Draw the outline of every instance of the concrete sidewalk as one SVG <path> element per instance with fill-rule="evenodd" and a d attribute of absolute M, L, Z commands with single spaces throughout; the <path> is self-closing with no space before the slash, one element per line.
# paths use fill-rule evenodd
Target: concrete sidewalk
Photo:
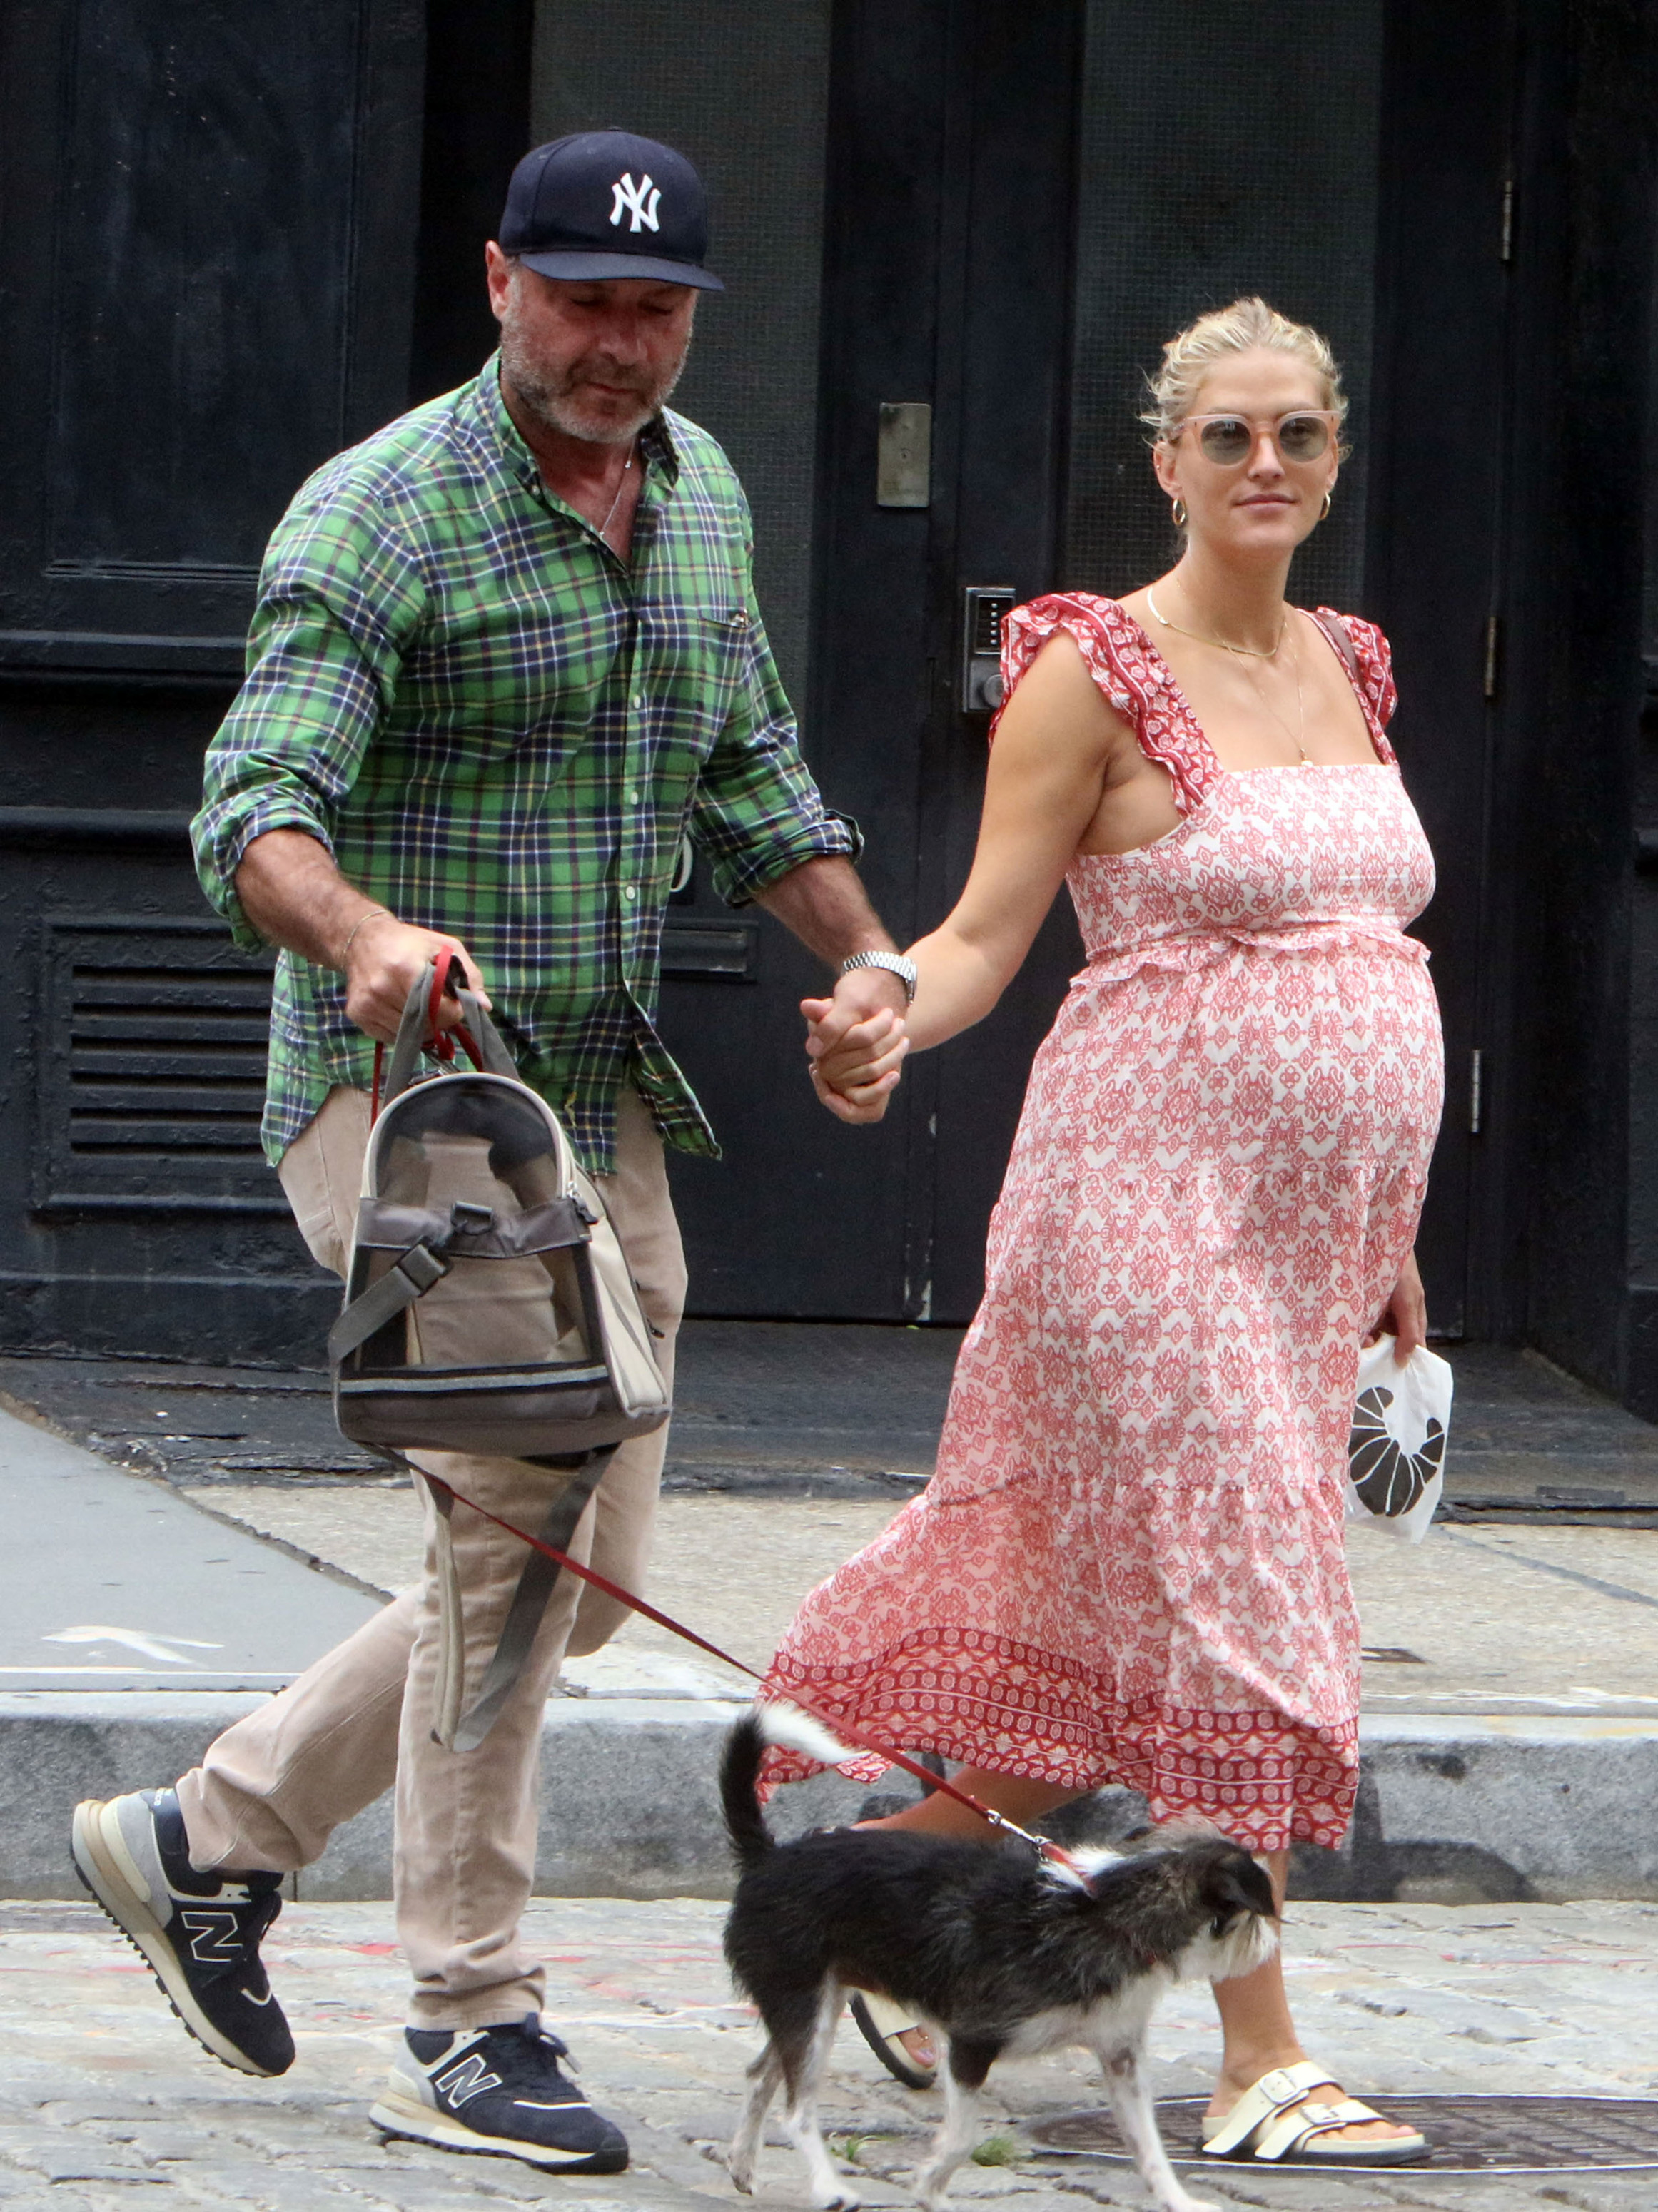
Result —
<path fill-rule="evenodd" d="M 0 1379 L 34 1422 L 0 1416 L 0 1480 L 19 1559 L 0 1652 L 0 1767 L 15 1814 L 0 1835 L 0 1894 L 66 1894 L 62 1819 L 75 1797 L 171 1778 L 255 1694 L 286 1679 L 418 1569 L 419 1517 L 407 1485 L 333 1438 L 321 1377 L 101 1362 L 6 1361 Z M 1359 1531 L 1351 1549 L 1367 1641 L 1364 1792 L 1349 1849 L 1301 1856 L 1301 1894 L 1394 1898 L 1658 1897 L 1658 1844 L 1648 1813 L 1658 1792 L 1658 1534 L 1639 1498 L 1658 1462 L 1658 1434 L 1536 1362 L 1460 1357 L 1467 1377 L 1456 1437 L 1474 1463 L 1456 1522 L 1417 1549 Z M 654 1599 L 759 1667 L 807 1589 L 881 1528 L 925 1474 L 954 1346 L 933 1332 L 693 1324 L 651 1588 Z M 568 1893 L 718 1894 L 728 1876 L 710 1790 L 715 1740 L 747 1683 L 637 1620 L 605 1652 L 572 1664 L 547 1717 L 542 1885 Z M 302 1887 L 318 1899 L 383 1895 L 389 1875 L 389 1808 L 353 1822 Z M 862 1431 L 814 1426 L 826 1365 L 836 1357 L 857 1378 Z M 856 1807 L 858 1795 L 835 1778 L 785 1796 L 787 1826 Z M 1135 1815 L 1136 1801 L 1110 1791 L 1077 1814 L 1111 1833 Z M 47 1415 L 99 1443 L 99 1457 L 40 1426 Z M 1539 1504 L 1543 1490 L 1594 1494 L 1564 1510 Z"/>
<path fill-rule="evenodd" d="M 0 1516 L 7 1601 L 0 1617 L 0 1686 L 6 1691 L 138 1690 L 159 1682 L 198 1692 L 269 1691 L 282 1685 L 371 1616 L 377 1601 L 298 1563 L 241 1526 L 206 1516 L 165 1485 L 137 1481 L 38 1426 L 0 1413 Z"/>
<path fill-rule="evenodd" d="M 635 2164 L 619 2178 L 558 2180 L 515 2164 L 381 2142 L 366 2119 L 401 2019 L 406 1979 L 387 1909 L 371 1905 L 290 1907 L 264 1946 L 276 1989 L 296 2027 L 298 2062 L 280 2081 L 248 2081 L 217 2065 L 186 2039 L 134 1955 L 88 1905 L 0 1905 L 0 2023 L 10 2060 L 0 2081 L 0 2202 L 8 2212 L 106 2212 L 140 2203 L 149 2212 L 474 2212 L 477 2206 L 562 2205 L 603 2212 L 692 2212 L 712 2205 L 800 2208 L 807 2203 L 799 2167 L 773 2126 L 752 2201 L 737 2197 L 721 2164 L 758 2036 L 719 1959 L 720 1907 L 692 1900 L 645 1904 L 594 1899 L 538 1903 L 526 1932 L 549 1966 L 547 2019 L 571 2043 L 587 2092 L 625 2126 Z M 1350 2178 L 1234 2169 L 1183 2173 L 1207 2202 L 1275 2212 L 1637 2212 L 1658 2203 L 1658 2135 L 1650 2100 L 1658 2085 L 1658 1909 L 1638 1905 L 1482 1907 L 1308 1905 L 1287 1923 L 1288 1970 L 1305 2041 L 1356 2094 L 1432 2096 L 1442 2137 L 1504 2093 L 1564 2099 L 1546 2125 L 1521 2106 L 1497 2131 L 1516 2164 L 1589 2128 L 1645 2170 L 1442 2173 L 1417 2168 Z M 1137 2179 L 1121 2163 L 1054 2154 L 1042 2136 L 1068 2116 L 1099 2113 L 1098 2081 L 1077 2051 L 995 2069 L 984 2095 L 983 2139 L 1000 2164 L 965 2166 L 951 2192 L 955 2205 L 1048 2212 L 1146 2205 Z M 831 2147 L 869 2206 L 912 2203 L 907 2184 L 942 2100 L 899 2089 L 843 2023 L 824 2106 Z M 1155 2081 L 1165 2099 L 1204 2096 L 1219 2051 L 1212 2002 L 1204 1989 L 1174 1990 L 1152 2023 Z M 1171 2150 L 1186 2150 L 1188 2118 L 1166 2116 Z"/>

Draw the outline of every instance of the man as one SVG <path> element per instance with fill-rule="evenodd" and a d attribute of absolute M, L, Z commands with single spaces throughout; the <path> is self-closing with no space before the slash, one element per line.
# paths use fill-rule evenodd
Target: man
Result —
<path fill-rule="evenodd" d="M 489 995 L 524 1077 L 557 1108 L 602 1188 L 670 1370 L 685 1273 L 664 1173 L 663 1141 L 706 1153 L 712 1133 L 654 1026 L 661 921 L 686 827 L 729 902 L 758 901 L 844 974 L 844 1002 L 871 1018 L 903 1006 L 905 969 L 857 883 L 856 829 L 825 810 L 804 765 L 753 599 L 747 507 L 716 441 L 663 406 L 686 356 L 698 292 L 723 289 L 707 269 L 704 192 L 688 161 L 657 143 L 609 131 L 542 146 L 520 163 L 486 269 L 501 350 L 474 382 L 405 416 L 322 469 L 300 492 L 270 544 L 242 691 L 210 750 L 196 843 L 202 880 L 244 945 L 278 945 L 265 1139 L 312 1252 L 344 1272 L 366 1141 L 373 1039 L 391 1039 L 412 982 L 443 946 Z M 186 2026 L 228 2063 L 265 2075 L 285 2070 L 294 2046 L 258 1957 L 283 1875 L 316 1859 L 333 1827 L 395 1784 L 397 1923 L 415 1981 L 405 2041 L 374 2117 L 388 2132 L 579 2172 L 619 2171 L 627 2145 L 559 2069 L 565 2046 L 539 2025 L 543 1978 L 518 1937 L 533 1871 L 535 1761 L 545 1701 L 564 1652 L 595 1650 L 626 1616 L 564 1575 L 516 1686 L 482 1745 L 460 1753 L 433 1740 L 439 1595 L 430 1545 L 425 1580 L 217 1742 L 177 1785 L 78 1808 L 75 1856 L 93 1892 L 145 1951 Z M 572 1547 L 627 1588 L 640 1585 L 665 1443 L 665 1431 L 621 1447 Z M 461 1508 L 453 1523 L 469 1701 L 498 1638 L 524 1548 Z M 425 1463 L 510 1522 L 546 1513 L 549 1473 L 515 1462 L 432 1454 Z"/>

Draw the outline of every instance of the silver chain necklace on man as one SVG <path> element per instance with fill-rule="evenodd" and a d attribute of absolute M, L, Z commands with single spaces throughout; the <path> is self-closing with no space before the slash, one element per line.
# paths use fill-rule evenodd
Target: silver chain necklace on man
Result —
<path fill-rule="evenodd" d="M 615 495 L 603 520 L 598 526 L 598 534 L 604 538 L 615 515 L 633 465 L 634 449 L 631 445 L 623 471 L 619 477 Z"/>
<path fill-rule="evenodd" d="M 1251 659 L 1275 661 L 1287 635 L 1290 610 L 1286 606 L 1274 647 L 1265 651 L 1239 645 L 1212 635 L 1198 632 L 1173 621 L 1158 606 L 1149 586 L 1145 595 L 1151 611 L 1161 626 L 1223 651 L 1245 662 L 1245 671 L 1261 704 L 1283 729 L 1297 751 L 1299 766 L 1311 765 L 1303 744 L 1305 719 L 1299 650 L 1292 654 L 1297 705 L 1297 729 L 1294 731 L 1272 705 L 1254 672 L 1246 665 Z"/>

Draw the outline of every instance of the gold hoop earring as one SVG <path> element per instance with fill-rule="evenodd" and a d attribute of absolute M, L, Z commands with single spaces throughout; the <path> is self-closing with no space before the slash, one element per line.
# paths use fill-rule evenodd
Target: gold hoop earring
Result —
<path fill-rule="evenodd" d="M 1328 518 L 1332 511 L 1332 494 L 1327 489 L 1324 496 L 1320 520 L 1323 520 Z"/>
<path fill-rule="evenodd" d="M 1187 520 L 1187 511 L 1184 501 L 1178 495 L 1173 501 L 1172 515 L 1174 526 L 1178 529 L 1182 529 L 1186 526 Z"/>

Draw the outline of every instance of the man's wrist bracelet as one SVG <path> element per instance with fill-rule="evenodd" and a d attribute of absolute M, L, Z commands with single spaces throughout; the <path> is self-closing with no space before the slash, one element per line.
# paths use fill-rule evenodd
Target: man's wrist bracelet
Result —
<path fill-rule="evenodd" d="M 840 972 L 843 975 L 857 969 L 877 969 L 894 974 L 904 985 L 907 1005 L 913 1002 L 918 983 L 918 974 L 915 962 L 905 955 L 884 950 L 873 950 L 856 953 L 843 962 Z"/>
<path fill-rule="evenodd" d="M 344 972 L 347 968 L 350 949 L 356 936 L 369 920 L 381 917 L 393 919 L 390 910 L 383 908 L 372 908 L 359 916 L 349 932 L 340 951 L 338 965 L 339 972 Z"/>

